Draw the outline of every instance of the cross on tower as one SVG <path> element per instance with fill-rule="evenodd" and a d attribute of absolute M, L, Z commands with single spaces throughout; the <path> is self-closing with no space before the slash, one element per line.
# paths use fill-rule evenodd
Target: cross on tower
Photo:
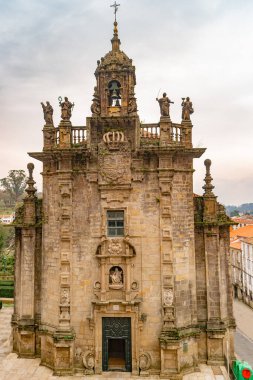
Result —
<path fill-rule="evenodd" d="M 115 0 L 114 4 L 110 5 L 110 7 L 114 7 L 115 21 L 116 23 L 116 14 L 118 10 L 118 8 L 120 5 L 121 4 L 117 4 Z"/>

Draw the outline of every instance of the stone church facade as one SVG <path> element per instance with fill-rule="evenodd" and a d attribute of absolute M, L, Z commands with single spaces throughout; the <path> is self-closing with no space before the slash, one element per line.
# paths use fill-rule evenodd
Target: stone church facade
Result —
<path fill-rule="evenodd" d="M 235 326 L 233 317 L 231 284 L 229 269 L 229 227 L 231 223 L 212 191 L 211 161 L 205 160 L 206 174 L 203 196 L 193 196 L 193 159 L 201 156 L 206 149 L 192 147 L 192 126 L 190 115 L 193 111 L 189 97 L 183 101 L 182 122 L 177 124 L 171 121 L 169 113 L 170 102 L 165 93 L 159 101 L 161 116 L 159 122 L 154 124 L 140 124 L 134 90 L 136 82 L 135 71 L 132 61 L 121 49 L 115 20 L 112 48 L 97 64 L 95 73 L 96 83 L 90 116 L 85 127 L 73 127 L 70 120 L 73 105 L 68 99 L 60 100 L 62 119 L 58 127 L 53 126 L 51 105 L 43 105 L 45 124 L 43 129 L 44 143 L 42 152 L 30 153 L 30 156 L 43 162 L 43 200 L 37 199 L 33 176 L 33 164 L 28 164 L 29 175 L 24 203 L 17 213 L 15 222 L 16 236 L 15 303 L 13 318 L 13 350 L 21 357 L 41 357 L 41 364 L 53 369 L 56 374 L 99 374 L 103 371 L 120 370 L 143 376 L 159 375 L 163 378 L 180 380 L 185 373 L 196 371 L 200 362 L 223 366 L 228 345 L 233 356 L 233 331 Z"/>

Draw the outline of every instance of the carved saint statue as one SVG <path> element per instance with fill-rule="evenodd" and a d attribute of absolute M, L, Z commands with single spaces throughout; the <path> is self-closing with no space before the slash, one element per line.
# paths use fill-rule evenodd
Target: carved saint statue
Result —
<path fill-rule="evenodd" d="M 190 120 L 190 116 L 194 111 L 192 104 L 189 97 L 186 97 L 186 101 L 185 98 L 182 98 L 182 104 L 181 102 L 182 110 L 182 120 Z"/>
<path fill-rule="evenodd" d="M 122 278 L 122 271 L 117 267 L 113 270 L 111 270 L 110 275 L 110 283 L 113 285 L 121 285 L 123 283 Z"/>
<path fill-rule="evenodd" d="M 46 105 L 42 102 L 41 103 L 43 110 L 44 115 L 44 119 L 46 123 L 47 126 L 53 126 L 53 107 L 51 106 L 49 100 L 48 102 L 47 100 Z"/>
<path fill-rule="evenodd" d="M 61 101 L 61 98 L 59 98 L 59 105 L 61 108 L 61 116 L 62 120 L 67 121 L 69 121 L 72 115 L 72 108 L 74 107 L 74 103 L 71 103 L 66 96 L 64 99 L 64 102 Z"/>
<path fill-rule="evenodd" d="M 163 97 L 159 99 L 157 97 L 156 99 L 159 103 L 161 116 L 170 116 L 169 113 L 170 106 L 171 102 L 173 104 L 175 103 L 173 102 L 168 98 L 166 93 L 163 93 Z"/>
<path fill-rule="evenodd" d="M 92 114 L 99 115 L 101 113 L 100 100 L 98 94 L 97 87 L 94 87 L 94 93 L 92 102 L 91 109 Z"/>

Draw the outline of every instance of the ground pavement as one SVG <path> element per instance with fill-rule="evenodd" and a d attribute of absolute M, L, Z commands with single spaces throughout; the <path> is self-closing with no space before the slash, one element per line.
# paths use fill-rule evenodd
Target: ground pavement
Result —
<path fill-rule="evenodd" d="M 137 379 L 135 380 L 146 379 L 143 377 L 131 376 L 131 373 L 124 373 L 106 372 L 101 375 L 93 376 L 87 376 L 81 375 L 57 377 L 53 375 L 51 370 L 43 366 L 40 366 L 40 359 L 27 359 L 17 358 L 17 354 L 11 353 L 11 330 L 10 325 L 11 315 L 14 309 L 10 307 L 4 307 L 0 312 L 0 380 L 72 380 L 76 379 L 97 380 L 118 380 Z M 228 380 L 225 368 L 223 367 L 209 367 L 205 365 L 200 365 L 200 372 L 184 376 L 183 380 Z M 152 377 L 147 377 L 148 380 L 158 380 L 160 376 L 154 376 Z"/>
<path fill-rule="evenodd" d="M 240 301 L 236 299 L 234 302 L 234 316 L 236 320 L 237 325 L 237 329 L 239 329 L 243 334 L 247 336 L 252 340 L 253 340 L 253 310 L 247 305 L 241 301 Z"/>

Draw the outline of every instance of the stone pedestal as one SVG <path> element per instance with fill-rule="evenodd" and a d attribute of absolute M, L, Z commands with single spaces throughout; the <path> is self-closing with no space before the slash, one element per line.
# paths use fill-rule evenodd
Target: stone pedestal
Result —
<path fill-rule="evenodd" d="M 28 325 L 24 326 L 20 326 L 20 324 L 19 324 L 17 332 L 18 332 L 18 342 L 19 340 L 18 349 L 18 353 L 20 357 L 31 357 L 31 358 L 35 357 L 35 334 L 34 327 L 33 325 L 29 326 Z"/>
<path fill-rule="evenodd" d="M 43 150 L 48 150 L 52 149 L 55 145 L 55 130 L 54 126 L 45 125 L 43 129 L 44 145 Z"/>
<path fill-rule="evenodd" d="M 187 148 L 192 148 L 192 124 L 190 120 L 183 120 L 181 123 L 181 132 L 182 138 L 181 136 L 182 142 Z"/>
<path fill-rule="evenodd" d="M 63 149 L 70 148 L 71 146 L 71 129 L 72 125 L 70 121 L 64 121 L 62 120 L 59 125 L 59 148 Z"/>
<path fill-rule="evenodd" d="M 172 125 L 171 120 L 169 116 L 161 116 L 160 119 L 160 146 L 164 146 L 170 143 L 171 141 L 171 131 Z"/>
<path fill-rule="evenodd" d="M 64 339 L 63 339 L 55 343 L 54 358 L 54 373 L 59 376 L 63 375 L 72 374 L 73 374 L 73 356 L 74 347 L 73 340 L 68 341 Z"/>
<path fill-rule="evenodd" d="M 164 331 L 161 334 L 160 340 L 161 354 L 161 369 L 160 378 L 168 378 L 168 376 L 170 380 L 177 380 L 182 379 L 185 374 L 193 372 L 197 370 L 196 366 L 198 362 L 198 342 L 199 330 L 194 327 L 190 328 L 180 329 L 175 329 Z"/>

